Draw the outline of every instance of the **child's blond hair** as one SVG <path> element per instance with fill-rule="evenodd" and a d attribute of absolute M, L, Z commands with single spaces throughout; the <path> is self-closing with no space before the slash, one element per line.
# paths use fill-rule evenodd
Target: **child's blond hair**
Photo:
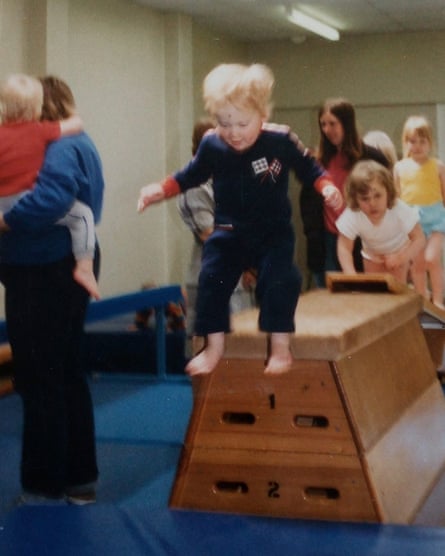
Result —
<path fill-rule="evenodd" d="M 389 162 L 391 170 L 398 160 L 397 153 L 394 145 L 388 134 L 380 130 L 373 130 L 368 132 L 367 132 L 363 138 L 364 143 L 377 149 L 382 152 L 382 153 Z"/>
<path fill-rule="evenodd" d="M 345 191 L 346 195 L 346 201 L 351 210 L 360 210 L 357 197 L 361 195 L 367 195 L 371 188 L 371 183 L 375 180 L 379 182 L 387 191 L 387 204 L 389 209 L 394 206 L 397 196 L 397 194 L 392 173 L 381 164 L 373 160 L 365 160 L 357 163 L 352 170 L 347 180 Z"/>
<path fill-rule="evenodd" d="M 403 157 L 410 157 L 410 147 L 408 141 L 414 135 L 427 140 L 432 148 L 434 144 L 432 126 L 425 116 L 417 115 L 408 117 L 404 125 L 402 135 L 402 139 Z"/>
<path fill-rule="evenodd" d="M 43 100 L 43 90 L 42 85 L 38 79 L 22 74 L 12 74 L 0 85 L 0 106 L 2 123 L 31 121 L 40 119 Z"/>
<path fill-rule="evenodd" d="M 217 112 L 223 105 L 230 103 L 239 108 L 253 109 L 259 112 L 264 119 L 268 119 L 272 110 L 271 99 L 274 82 L 273 72 L 267 66 L 260 64 L 253 64 L 249 66 L 241 64 L 221 64 L 216 67 L 206 76 L 203 86 L 203 96 L 206 111 L 214 117 Z"/>

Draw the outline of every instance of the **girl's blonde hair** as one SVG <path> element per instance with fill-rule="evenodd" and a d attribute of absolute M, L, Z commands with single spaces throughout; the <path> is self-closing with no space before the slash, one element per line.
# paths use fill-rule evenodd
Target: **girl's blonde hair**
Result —
<path fill-rule="evenodd" d="M 0 106 L 2 123 L 34 121 L 40 119 L 43 100 L 43 89 L 41 84 L 38 79 L 22 74 L 12 74 L 6 78 L 0 87 Z"/>
<path fill-rule="evenodd" d="M 366 144 L 375 148 L 382 152 L 382 153 L 388 161 L 392 170 L 393 167 L 398 159 L 396 150 L 394 145 L 392 141 L 388 135 L 384 132 L 380 130 L 374 130 L 367 132 L 363 138 L 363 140 Z"/>
<path fill-rule="evenodd" d="M 271 99 L 274 82 L 273 72 L 267 66 L 260 64 L 253 64 L 249 66 L 241 64 L 221 64 L 214 68 L 206 77 L 203 84 L 203 96 L 205 108 L 210 115 L 214 116 L 223 105 L 230 103 L 239 108 L 247 108 L 257 110 L 264 119 L 268 119 L 272 110 Z"/>
<path fill-rule="evenodd" d="M 418 135 L 418 137 L 425 139 L 429 142 L 431 149 L 433 148 L 434 144 L 432 126 L 425 116 L 409 116 L 405 122 L 402 133 L 402 141 L 403 157 L 410 157 L 410 147 L 408 141 L 414 135 Z"/>
<path fill-rule="evenodd" d="M 368 194 L 371 189 L 371 185 L 374 180 L 378 181 L 387 191 L 387 205 L 389 209 L 394 206 L 397 196 L 396 190 L 392 173 L 386 168 L 378 162 L 371 160 L 365 160 L 357 163 L 352 170 L 347 180 L 345 191 L 347 205 L 353 210 L 359 210 L 358 196 Z"/>

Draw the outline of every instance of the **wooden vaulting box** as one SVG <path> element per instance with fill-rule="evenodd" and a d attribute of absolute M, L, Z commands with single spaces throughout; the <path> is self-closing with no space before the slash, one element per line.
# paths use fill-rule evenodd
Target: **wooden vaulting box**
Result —
<path fill-rule="evenodd" d="M 399 523 L 436 522 L 445 505 L 437 492 L 444 490 L 445 440 L 445 401 L 418 317 L 422 304 L 421 297 L 407 290 L 402 293 L 331 293 L 325 289 L 302 294 L 296 313 L 296 330 L 291 342 L 294 363 L 289 373 L 274 378 L 263 374 L 267 353 L 267 337 L 257 330 L 257 311 L 251 310 L 236 314 L 233 320 L 233 333 L 227 336 L 224 358 L 211 375 L 194 379 L 194 408 L 170 500 L 170 507 L 300 518 L 367 521 Z"/>

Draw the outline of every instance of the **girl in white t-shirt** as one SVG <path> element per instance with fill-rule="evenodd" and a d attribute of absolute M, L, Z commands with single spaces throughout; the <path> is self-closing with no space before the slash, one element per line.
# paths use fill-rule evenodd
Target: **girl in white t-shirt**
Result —
<path fill-rule="evenodd" d="M 339 233 L 337 245 L 337 254 L 343 273 L 356 274 L 353 262 L 353 250 L 354 240 L 359 236 L 362 241 L 362 253 L 365 273 L 389 273 L 401 282 L 406 284 L 410 262 L 425 247 L 425 237 L 421 228 L 417 209 L 409 206 L 398 198 L 391 172 L 375 161 L 367 160 L 356 164 L 349 177 L 345 188 L 347 207 L 336 222 Z"/>

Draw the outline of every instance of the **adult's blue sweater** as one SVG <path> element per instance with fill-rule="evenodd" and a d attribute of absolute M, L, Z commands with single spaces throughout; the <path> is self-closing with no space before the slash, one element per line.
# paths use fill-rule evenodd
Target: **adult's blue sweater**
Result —
<path fill-rule="evenodd" d="M 20 199 L 4 216 L 5 221 L 11 230 L 0 235 L 0 263 L 27 265 L 51 263 L 63 259 L 72 252 L 71 238 L 68 229 L 54 223 L 67 213 L 76 199 L 91 207 L 96 225 L 100 220 L 103 200 L 104 182 L 100 157 L 90 137 L 85 132 L 81 134 L 64 138 L 50 144 L 47 149 L 44 162 L 33 190 Z"/>

